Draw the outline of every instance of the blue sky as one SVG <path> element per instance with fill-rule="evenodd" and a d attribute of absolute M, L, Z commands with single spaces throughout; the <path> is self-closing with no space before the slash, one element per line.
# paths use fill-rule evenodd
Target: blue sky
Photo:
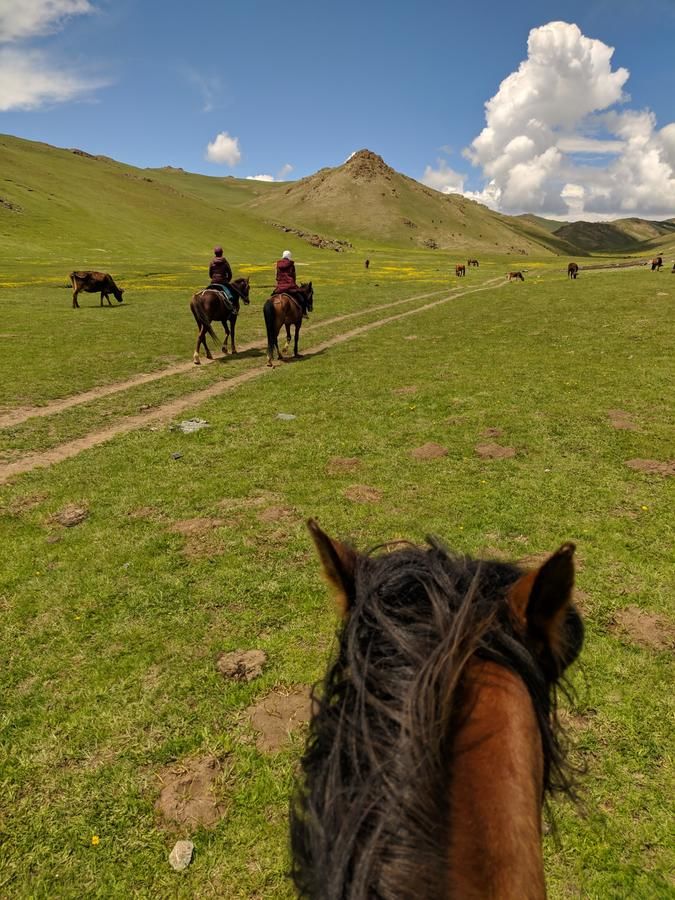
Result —
<path fill-rule="evenodd" d="M 515 0 L 511 4 L 482 0 L 466 3 L 382 0 L 329 4 L 297 0 L 282 4 L 259 0 L 198 0 L 177 4 L 147 0 L 0 0 L 0 131 L 109 156 L 139 166 L 171 165 L 214 175 L 302 177 L 322 167 L 340 164 L 353 151 L 367 146 L 400 171 L 442 190 L 459 190 L 508 213 L 525 209 L 558 216 L 598 218 L 614 214 L 675 215 L 675 124 L 675 38 L 675 0 L 565 0 Z M 525 64 L 525 70 L 500 92 L 500 84 Z M 567 23 L 565 29 L 540 29 L 556 20 Z M 532 60 L 528 56 L 528 35 L 535 28 Z M 493 123 L 486 122 L 486 101 L 493 103 Z M 206 158 L 208 144 L 215 144 L 214 162 Z M 473 144 L 488 124 L 492 131 Z M 550 91 L 544 103 L 532 99 Z"/>

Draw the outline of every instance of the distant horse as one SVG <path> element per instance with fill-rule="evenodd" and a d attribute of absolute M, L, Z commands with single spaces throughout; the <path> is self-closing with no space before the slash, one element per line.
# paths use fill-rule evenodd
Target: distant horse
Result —
<path fill-rule="evenodd" d="M 662 256 L 658 256 L 651 260 L 651 271 L 655 270 L 659 271 L 663 265 L 663 261 Z"/>
<path fill-rule="evenodd" d="M 329 537 L 312 519 L 308 524 L 328 582 L 335 590 L 343 619 L 334 656 L 314 700 L 308 739 L 291 807 L 292 878 L 301 898 L 433 900 L 440 898 L 486 898 L 544 900 L 546 893 L 542 854 L 542 802 L 552 792 L 574 793 L 556 712 L 556 689 L 583 644 L 583 623 L 572 601 L 574 544 L 565 544 L 535 571 L 526 571 L 514 564 L 453 556 L 434 540 L 424 549 L 400 541 L 378 554 L 363 554 Z"/>
<path fill-rule="evenodd" d="M 370 261 L 371 260 L 367 259 L 365 261 L 365 269 L 368 270 L 370 265 Z"/>
<path fill-rule="evenodd" d="M 211 322 L 218 321 L 223 324 L 225 334 L 221 352 L 227 354 L 228 339 L 231 335 L 231 353 L 236 354 L 235 339 L 235 333 L 236 321 L 240 311 L 240 298 L 247 306 L 249 302 L 249 294 L 250 286 L 248 278 L 239 278 L 232 281 L 229 285 L 232 289 L 232 301 L 228 300 L 219 288 L 208 288 L 194 294 L 190 302 L 190 308 L 197 324 L 199 330 L 196 347 L 193 357 L 194 365 L 200 365 L 199 346 L 203 345 L 207 359 L 213 358 L 206 341 L 206 333 L 210 334 L 215 341 L 219 340 L 211 327 Z"/>
<path fill-rule="evenodd" d="M 294 340 L 294 357 L 298 357 L 298 341 L 303 315 L 303 309 L 301 303 L 291 295 L 283 293 L 271 297 L 264 303 L 263 312 L 265 321 L 268 347 L 267 352 L 267 365 L 272 366 L 273 354 L 275 347 L 279 359 L 284 359 L 278 344 L 278 335 L 281 327 L 285 326 L 287 339 L 284 348 L 284 352 L 288 349 L 291 339 L 290 326 L 295 325 Z M 313 311 L 313 291 L 312 282 L 299 285 L 298 291 L 304 298 L 307 311 Z"/>
<path fill-rule="evenodd" d="M 466 273 L 466 269 L 464 264 L 458 264 L 456 265 L 455 266 L 455 272 L 456 276 L 460 277 L 464 277 Z"/>
<path fill-rule="evenodd" d="M 576 280 L 579 270 L 579 266 L 574 262 L 570 262 L 568 266 L 567 271 L 568 277 Z"/>
<path fill-rule="evenodd" d="M 476 259 L 468 259 L 467 262 L 467 266 L 472 267 L 479 267 L 479 261 Z"/>
<path fill-rule="evenodd" d="M 516 271 L 510 272 L 506 275 L 508 281 L 517 280 L 524 281 L 524 274 L 520 271 Z"/>

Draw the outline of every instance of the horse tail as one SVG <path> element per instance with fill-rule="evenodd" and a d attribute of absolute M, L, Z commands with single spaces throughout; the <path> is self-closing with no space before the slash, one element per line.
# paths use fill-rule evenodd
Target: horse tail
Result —
<path fill-rule="evenodd" d="M 263 307 L 263 311 L 265 322 L 268 346 L 268 354 L 271 359 L 276 341 L 275 326 L 275 310 L 273 301 L 270 297 L 265 303 Z"/>
<path fill-rule="evenodd" d="M 197 294 L 191 299 L 190 307 L 198 327 L 205 327 L 207 331 L 214 340 L 218 343 L 218 339 L 204 310 L 202 305 L 201 294 Z"/>

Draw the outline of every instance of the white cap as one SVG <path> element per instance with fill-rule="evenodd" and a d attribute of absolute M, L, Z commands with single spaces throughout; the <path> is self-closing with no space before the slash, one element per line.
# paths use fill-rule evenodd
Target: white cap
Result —
<path fill-rule="evenodd" d="M 282 258 L 291 260 L 292 256 L 291 251 L 289 250 L 284 250 L 282 254 Z"/>

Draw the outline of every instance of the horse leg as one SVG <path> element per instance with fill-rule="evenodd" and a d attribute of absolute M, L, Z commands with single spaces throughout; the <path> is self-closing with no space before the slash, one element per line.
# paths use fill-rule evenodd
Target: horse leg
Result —
<path fill-rule="evenodd" d="M 299 333 L 301 327 L 302 321 L 301 319 L 300 322 L 295 325 L 294 346 L 294 357 L 298 359 L 300 355 L 298 351 L 298 347 Z"/>
<path fill-rule="evenodd" d="M 231 351 L 232 355 L 236 355 L 235 339 L 236 317 L 231 320 L 230 326 L 231 324 Z"/>
<path fill-rule="evenodd" d="M 286 341 L 283 349 L 285 353 L 288 350 L 291 340 L 290 324 L 284 322 L 286 333 Z"/>
<path fill-rule="evenodd" d="M 202 335 L 202 330 L 201 326 L 198 326 L 198 334 L 195 351 L 193 354 L 193 363 L 196 365 L 200 365 L 201 363 L 199 352 Z"/>
<path fill-rule="evenodd" d="M 206 358 L 212 361 L 213 357 L 209 348 L 206 340 L 206 336 L 208 332 L 207 326 L 203 325 L 201 331 L 201 340 L 205 350 Z"/>
<path fill-rule="evenodd" d="M 73 292 L 72 303 L 72 307 L 75 308 L 79 308 L 79 304 L 77 300 L 78 293 L 79 293 L 77 289 L 76 288 Z"/>
<path fill-rule="evenodd" d="M 224 341 L 221 349 L 223 354 L 227 355 L 228 351 L 228 340 L 230 332 L 229 333 L 228 325 L 226 320 L 223 321 L 224 333 Z"/>

